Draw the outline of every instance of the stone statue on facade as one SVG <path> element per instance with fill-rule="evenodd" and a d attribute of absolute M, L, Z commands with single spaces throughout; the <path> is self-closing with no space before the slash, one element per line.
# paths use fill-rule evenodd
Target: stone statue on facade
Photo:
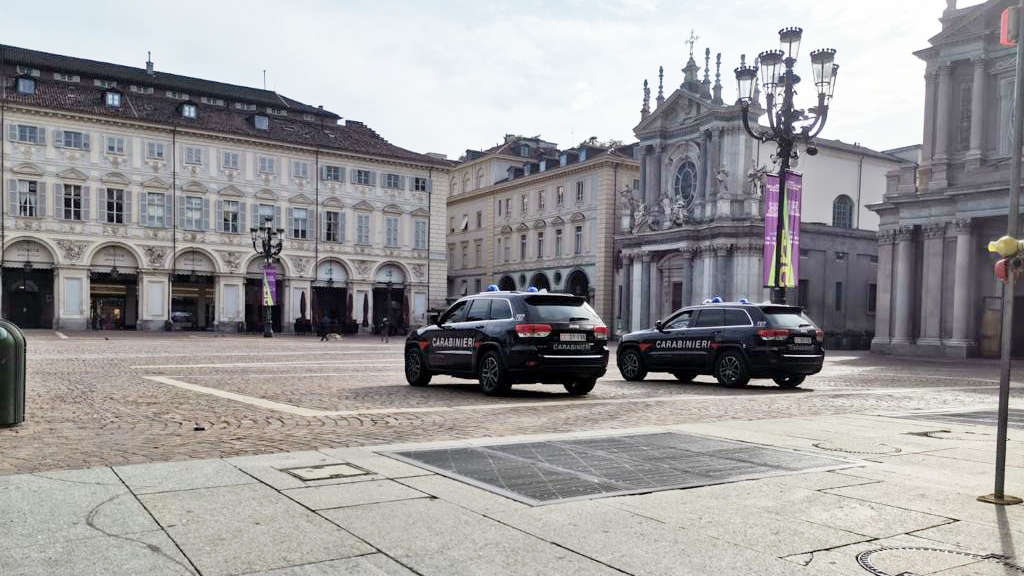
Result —
<path fill-rule="evenodd" d="M 669 229 L 672 225 L 674 220 L 673 217 L 673 208 L 671 200 L 667 194 L 662 194 L 660 201 L 662 207 L 663 217 L 661 225 L 662 229 Z"/>
<path fill-rule="evenodd" d="M 768 173 L 768 168 L 765 166 L 761 166 L 748 171 L 747 178 L 750 183 L 751 196 L 755 199 L 760 199 L 763 195 L 765 178 Z"/>
<path fill-rule="evenodd" d="M 624 232 L 631 232 L 633 229 L 633 215 L 636 209 L 636 202 L 631 188 L 624 188 L 620 194 L 620 229 Z"/>
<path fill-rule="evenodd" d="M 639 202 L 639 203 L 633 213 L 633 226 L 632 233 L 635 234 L 639 233 L 649 222 L 648 208 L 646 202 Z"/>
<path fill-rule="evenodd" d="M 729 176 L 728 170 L 723 166 L 715 171 L 716 194 L 725 194 L 729 193 L 727 180 Z"/>
<path fill-rule="evenodd" d="M 678 226 L 688 223 L 691 219 L 689 211 L 684 203 L 680 200 L 675 203 L 672 210 L 671 219 L 674 224 Z"/>

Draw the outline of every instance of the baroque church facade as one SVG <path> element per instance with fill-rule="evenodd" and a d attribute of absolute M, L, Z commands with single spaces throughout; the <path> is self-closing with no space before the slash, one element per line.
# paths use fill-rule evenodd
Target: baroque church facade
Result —
<path fill-rule="evenodd" d="M 666 97 L 661 69 L 653 110 L 646 81 L 640 122 L 634 129 L 640 173 L 638 190 L 621 189 L 615 207 L 615 306 L 613 323 L 618 334 L 646 328 L 675 310 L 717 296 L 731 302 L 744 297 L 755 302 L 769 299 L 762 281 L 763 218 L 762 175 L 778 170 L 771 160 L 775 143 L 760 143 L 744 132 L 741 105 L 726 102 L 721 81 L 721 54 L 712 65 L 710 51 L 706 49 L 703 80 L 692 54 L 682 71 L 685 80 Z M 906 163 L 901 158 L 843 142 L 820 140 L 818 157 L 799 161 L 794 169 L 805 172 L 799 288 L 788 290 L 789 302 L 802 305 L 827 334 L 832 346 L 867 347 L 874 324 L 874 298 L 877 251 L 874 215 L 864 208 L 874 198 L 881 198 L 887 172 Z M 764 113 L 756 104 L 751 116 Z M 714 82 L 709 69 L 715 65 Z"/>

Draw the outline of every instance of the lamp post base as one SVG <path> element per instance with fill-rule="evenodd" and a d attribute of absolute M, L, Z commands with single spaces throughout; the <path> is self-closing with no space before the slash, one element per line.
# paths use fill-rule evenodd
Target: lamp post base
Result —
<path fill-rule="evenodd" d="M 770 297 L 773 304 L 786 304 L 786 289 L 784 288 L 775 287 L 771 289 L 771 295 Z"/>
<path fill-rule="evenodd" d="M 1016 505 L 1024 502 L 1021 498 L 1004 494 L 1002 497 L 997 497 L 993 494 L 982 496 L 977 497 L 977 501 L 987 503 L 998 505 Z"/>

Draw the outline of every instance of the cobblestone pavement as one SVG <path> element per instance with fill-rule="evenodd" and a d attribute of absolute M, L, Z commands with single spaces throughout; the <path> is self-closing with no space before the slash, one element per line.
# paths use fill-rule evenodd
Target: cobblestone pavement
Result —
<path fill-rule="evenodd" d="M 954 362 L 897 359 L 839 351 L 830 354 L 825 370 L 796 391 L 784 391 L 765 380 L 741 390 L 719 388 L 706 376 L 692 384 L 681 384 L 668 375 L 653 374 L 643 383 L 624 383 L 614 366 L 587 398 L 571 398 L 556 386 L 519 386 L 508 398 L 484 398 L 471 381 L 437 377 L 426 389 L 413 389 L 403 382 L 400 338 L 386 345 L 365 337 L 321 344 L 316 338 L 281 337 L 270 340 L 255 337 L 173 334 L 69 334 L 69 338 L 43 331 L 29 333 L 27 421 L 21 426 L 0 430 L 0 474 L 174 460 L 224 457 L 333 447 L 631 427 L 853 413 L 906 414 L 911 412 L 995 408 L 998 364 L 986 361 Z M 1013 389 L 1013 402 L 1019 406 L 1024 395 L 1024 383 Z"/>

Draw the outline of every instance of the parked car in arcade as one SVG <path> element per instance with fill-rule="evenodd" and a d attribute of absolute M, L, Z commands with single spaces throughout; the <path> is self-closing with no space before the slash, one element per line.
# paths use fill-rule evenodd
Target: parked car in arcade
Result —
<path fill-rule="evenodd" d="M 478 379 L 482 391 L 489 395 L 505 394 L 513 384 L 539 383 L 562 384 L 571 395 L 585 395 L 593 389 L 598 378 L 605 373 L 608 360 L 607 340 L 608 328 L 583 297 L 533 291 L 500 291 L 493 285 L 488 291 L 459 299 L 441 315 L 436 323 L 418 329 L 407 337 L 405 352 L 405 371 L 408 384 L 415 386 L 426 386 L 434 374 L 444 374 L 462 378 Z"/>
<path fill-rule="evenodd" d="M 687 383 L 700 374 L 713 375 L 722 386 L 744 387 L 751 378 L 769 378 L 782 388 L 795 388 L 803 382 L 806 376 L 821 372 L 824 358 L 822 343 L 824 334 L 799 307 L 766 303 L 752 304 L 744 300 L 732 304 L 717 299 L 701 305 L 683 308 L 656 322 L 653 328 L 624 335 L 617 350 L 617 363 L 621 374 L 627 381 L 641 381 L 650 372 L 668 372 Z"/>

